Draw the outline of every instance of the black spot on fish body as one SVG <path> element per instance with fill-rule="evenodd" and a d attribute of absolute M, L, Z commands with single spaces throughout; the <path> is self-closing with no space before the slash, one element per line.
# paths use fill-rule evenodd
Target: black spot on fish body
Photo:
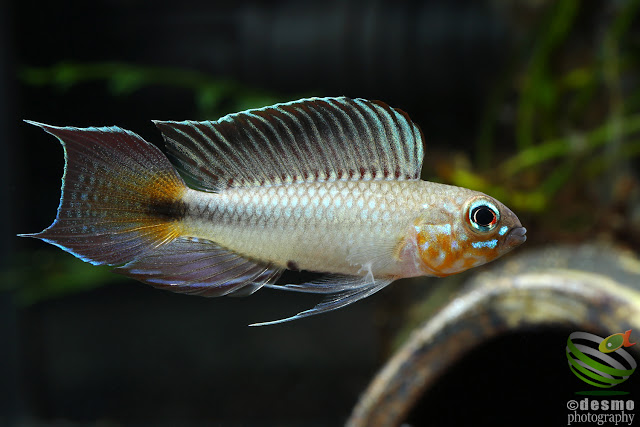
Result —
<path fill-rule="evenodd" d="M 186 204 L 180 200 L 173 200 L 165 199 L 163 200 L 155 200 L 150 202 L 147 206 L 147 212 L 150 216 L 172 220 L 179 220 L 185 217 L 187 210 Z"/>
<path fill-rule="evenodd" d="M 286 265 L 288 270 L 299 271 L 299 267 L 297 263 L 295 261 L 289 260 Z"/>

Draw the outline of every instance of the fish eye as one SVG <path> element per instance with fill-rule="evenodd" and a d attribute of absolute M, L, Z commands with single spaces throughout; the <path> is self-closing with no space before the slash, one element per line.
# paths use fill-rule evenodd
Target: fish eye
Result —
<path fill-rule="evenodd" d="M 475 200 L 469 208 L 469 217 L 468 217 L 470 225 L 475 229 L 481 232 L 487 232 L 493 230 L 500 220 L 500 214 L 498 209 L 492 203 L 485 200 Z"/>

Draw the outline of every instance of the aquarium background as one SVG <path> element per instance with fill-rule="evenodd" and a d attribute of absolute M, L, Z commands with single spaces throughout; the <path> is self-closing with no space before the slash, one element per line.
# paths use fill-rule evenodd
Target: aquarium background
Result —
<path fill-rule="evenodd" d="M 491 194 L 510 206 L 528 229 L 528 242 L 517 252 L 549 245 L 602 241 L 637 252 L 640 248 L 640 114 L 638 1 L 390 1 L 141 1 L 99 0 L 91 2 L 1 2 L 0 7 L 0 176 L 3 182 L 0 300 L 0 425 L 342 425 L 371 379 L 413 329 L 477 271 L 445 279 L 424 278 L 396 283 L 378 294 L 339 311 L 273 327 L 249 328 L 247 324 L 285 317 L 316 305 L 318 297 L 263 289 L 249 298 L 200 298 L 164 292 L 89 265 L 43 242 L 15 237 L 17 233 L 39 232 L 54 219 L 64 162 L 61 148 L 54 138 L 21 120 L 78 126 L 119 125 L 160 146 L 163 140 L 150 120 L 214 120 L 227 113 L 310 96 L 346 96 L 379 99 L 408 112 L 424 131 L 427 146 L 423 179 L 464 186 Z M 409 423 L 422 426 L 435 410 L 449 410 L 453 426 L 465 414 L 473 413 L 476 421 L 513 420 L 513 414 L 529 414 L 528 420 L 566 420 L 566 397 L 581 387 L 566 365 L 564 346 L 570 330 L 544 327 L 488 343 L 453 368 L 412 414 Z M 625 383 L 637 393 L 639 381 Z M 526 375 L 517 372 L 521 365 L 529 367 Z"/>

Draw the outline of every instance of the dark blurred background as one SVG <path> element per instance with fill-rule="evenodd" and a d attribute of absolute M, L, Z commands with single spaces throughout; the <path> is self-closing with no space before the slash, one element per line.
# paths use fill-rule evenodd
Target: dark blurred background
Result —
<path fill-rule="evenodd" d="M 638 1 L 390 1 L 143 1 L 101 0 L 90 2 L 0 2 L 0 122 L 2 197 L 2 272 L 0 288 L 0 425 L 341 425 L 371 378 L 425 314 L 410 308 L 437 287 L 456 287 L 465 278 L 423 279 L 395 284 L 377 295 L 340 311 L 274 327 L 248 329 L 247 324 L 288 316 L 316 304 L 315 296 L 263 290 L 248 298 L 205 299 L 163 292 L 85 264 L 43 242 L 16 238 L 15 233 L 37 232 L 54 219 L 63 167 L 62 150 L 54 138 L 20 121 L 26 119 L 57 125 L 120 125 L 159 145 L 162 140 L 150 119 L 215 119 L 227 113 L 308 96 L 346 96 L 379 99 L 408 112 L 424 131 L 428 145 L 423 178 L 469 187 L 496 196 L 515 211 L 529 231 L 527 246 L 601 239 L 640 251 L 640 188 L 638 181 L 640 115 Z M 554 359 L 554 370 L 542 369 L 535 384 L 509 376 L 507 383 L 464 385 L 475 365 L 461 365 L 458 379 L 446 381 L 461 386 L 430 395 L 432 408 L 470 392 L 465 404 L 496 414 L 490 402 L 509 397 L 514 414 L 534 408 L 518 407 L 512 396 L 531 393 L 564 413 L 565 395 L 578 386 L 562 359 L 568 330 L 526 333 L 502 345 Z M 478 350 L 477 364 L 491 367 L 492 351 Z M 419 425 L 430 416 L 417 410 L 411 422 Z M 495 371 L 506 363 L 497 359 Z"/>

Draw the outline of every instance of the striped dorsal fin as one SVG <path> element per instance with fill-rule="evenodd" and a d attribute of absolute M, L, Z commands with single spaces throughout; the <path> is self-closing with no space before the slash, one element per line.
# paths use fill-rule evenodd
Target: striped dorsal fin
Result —
<path fill-rule="evenodd" d="M 423 138 L 419 127 L 413 123 L 405 112 L 390 107 L 382 102 L 341 97 L 337 98 L 310 98 L 227 115 L 216 121 L 155 121 L 164 137 L 168 153 L 192 186 L 205 191 L 221 191 L 227 188 L 321 181 L 348 180 L 413 180 L 419 178 L 423 159 Z"/>

